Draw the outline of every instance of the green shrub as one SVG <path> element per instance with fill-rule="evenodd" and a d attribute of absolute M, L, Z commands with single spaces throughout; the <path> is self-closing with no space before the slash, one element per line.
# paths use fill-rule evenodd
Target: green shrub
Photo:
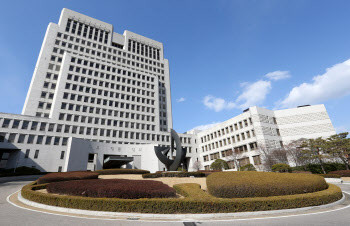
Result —
<path fill-rule="evenodd" d="M 213 173 L 218 172 L 222 172 L 222 170 L 199 170 L 196 172 L 200 172 L 205 174 L 205 178 L 206 177 Z"/>
<path fill-rule="evenodd" d="M 101 175 L 109 175 L 126 174 L 145 174 L 150 173 L 150 171 L 138 169 L 125 169 L 120 168 L 116 169 L 105 169 L 93 171 Z"/>
<path fill-rule="evenodd" d="M 255 169 L 254 165 L 250 164 L 247 164 L 243 166 L 240 168 L 240 171 L 256 171 L 256 167 Z"/>
<path fill-rule="evenodd" d="M 302 166 L 292 167 L 292 171 L 309 171 L 313 173 L 314 174 L 323 174 L 320 164 L 307 164 L 309 165 Z M 333 171 L 345 170 L 346 168 L 344 164 L 338 163 L 324 163 L 324 166 L 326 173 Z"/>
<path fill-rule="evenodd" d="M 341 176 L 337 174 L 316 174 L 325 178 L 341 178 Z"/>
<path fill-rule="evenodd" d="M 63 181 L 79 180 L 88 179 L 97 179 L 99 174 L 97 173 L 92 172 L 88 171 L 73 171 L 71 172 L 66 172 L 50 173 L 46 175 L 39 178 L 38 180 L 38 184 L 42 184 L 54 182 Z"/>
<path fill-rule="evenodd" d="M 229 169 L 228 163 L 224 160 L 220 159 L 216 159 L 210 166 L 210 168 L 214 170 L 218 170 Z"/>
<path fill-rule="evenodd" d="M 292 171 L 291 167 L 287 164 L 279 163 L 280 164 L 276 164 L 272 165 L 272 171 L 274 172 L 278 172 L 282 173 L 287 172 L 292 172 Z"/>
<path fill-rule="evenodd" d="M 212 174 L 207 177 L 207 185 L 209 193 L 214 196 L 222 198 L 233 198 L 256 197 L 265 197 L 272 196 L 289 195 L 307 193 L 320 191 L 328 188 L 327 184 L 323 178 L 317 175 L 305 174 L 284 174 L 269 172 L 257 172 L 247 171 L 245 172 L 221 172 Z"/>
<path fill-rule="evenodd" d="M 42 188 L 46 185 L 35 185 L 35 182 L 23 187 L 21 193 L 23 197 L 31 201 L 53 206 L 77 209 L 83 209 L 97 211 L 122 212 L 155 213 L 169 214 L 182 213 L 223 213 L 253 211 L 260 211 L 295 208 L 321 205 L 333 202 L 341 199 L 342 195 L 341 189 L 334 185 L 330 184 L 328 189 L 318 192 L 294 195 L 251 198 L 219 199 L 209 195 L 201 190 L 198 184 L 185 184 L 175 185 L 174 188 L 186 198 L 143 199 L 132 200 L 128 199 L 106 198 L 95 198 L 72 196 L 57 196 L 34 191 Z"/>
<path fill-rule="evenodd" d="M 334 171 L 328 173 L 330 174 L 336 174 L 342 177 L 350 177 L 350 170 L 337 170 L 339 171 Z"/>
<path fill-rule="evenodd" d="M 189 176 L 198 177 L 205 177 L 205 173 L 197 172 L 164 172 L 162 173 L 155 173 L 143 174 L 142 177 L 145 178 L 151 178 L 168 177 L 191 177 Z"/>

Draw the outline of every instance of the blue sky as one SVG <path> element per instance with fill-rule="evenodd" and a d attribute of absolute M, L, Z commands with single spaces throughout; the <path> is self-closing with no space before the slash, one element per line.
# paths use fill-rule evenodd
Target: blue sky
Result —
<path fill-rule="evenodd" d="M 174 128 L 180 133 L 198 126 L 224 121 L 241 113 L 244 108 L 254 105 L 271 109 L 282 109 L 304 104 L 325 104 L 334 126 L 338 132 L 349 131 L 350 127 L 349 113 L 350 107 L 350 1 L 299 0 L 293 1 L 276 0 L 272 1 L 206 1 L 202 0 L 172 1 L 132 1 L 18 1 L 3 1 L 0 11 L 0 94 L 1 98 L 0 112 L 17 113 L 21 112 L 47 26 L 51 22 L 58 23 L 61 10 L 65 7 L 112 24 L 116 32 L 121 33 L 126 29 L 164 43 L 164 54 L 170 63 L 170 69 Z"/>

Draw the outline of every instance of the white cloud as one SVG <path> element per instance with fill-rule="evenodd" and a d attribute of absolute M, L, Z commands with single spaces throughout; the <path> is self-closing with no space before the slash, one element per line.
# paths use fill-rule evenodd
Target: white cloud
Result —
<path fill-rule="evenodd" d="M 180 102 L 184 102 L 186 99 L 183 97 L 180 98 L 175 101 Z"/>
<path fill-rule="evenodd" d="M 225 109 L 231 109 L 235 107 L 236 106 L 235 103 L 226 101 L 225 100 L 221 98 L 217 98 L 210 95 L 206 95 L 208 96 L 205 96 L 203 101 L 204 105 L 210 109 L 212 109 L 217 112 L 221 111 Z"/>
<path fill-rule="evenodd" d="M 205 130 L 215 126 L 216 125 L 217 125 L 222 122 L 214 122 L 212 123 L 203 125 L 197 126 L 190 130 Z"/>
<path fill-rule="evenodd" d="M 350 94 L 350 59 L 342 63 L 337 64 L 329 68 L 327 68 L 325 73 L 321 75 L 318 75 L 313 78 L 311 83 L 304 83 L 296 87 L 291 90 L 286 98 L 278 103 L 279 107 L 287 108 L 307 104 L 313 104 L 322 103 L 328 100 L 336 98 L 345 96 Z"/>
<path fill-rule="evenodd" d="M 238 108 L 243 109 L 249 108 L 249 107 L 258 105 L 262 104 L 270 90 L 271 90 L 271 82 L 269 81 L 260 80 L 256 82 L 251 84 L 246 84 L 242 87 L 244 87 L 243 93 L 236 99 L 236 104 Z"/>
<path fill-rule="evenodd" d="M 266 74 L 265 77 L 271 80 L 275 80 L 274 81 L 290 78 L 291 76 L 289 71 L 278 71 L 280 70 L 272 72 Z"/>

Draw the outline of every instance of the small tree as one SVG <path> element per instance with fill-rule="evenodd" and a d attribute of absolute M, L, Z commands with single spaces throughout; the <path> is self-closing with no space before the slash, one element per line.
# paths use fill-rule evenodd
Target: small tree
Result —
<path fill-rule="evenodd" d="M 320 164 L 323 174 L 327 174 L 326 173 L 324 166 L 324 159 L 328 157 L 325 155 L 327 146 L 326 145 L 326 141 L 320 137 L 316 139 L 309 139 L 303 142 L 302 147 L 303 158 L 309 161 L 315 161 L 319 164 Z"/>
<path fill-rule="evenodd" d="M 254 165 L 250 164 L 249 164 L 242 166 L 240 169 L 240 171 L 256 171 L 256 167 L 255 169 Z"/>
<path fill-rule="evenodd" d="M 197 160 L 199 161 L 195 161 L 192 166 L 192 168 L 196 171 L 200 170 L 202 168 L 202 164 L 201 161 Z"/>
<path fill-rule="evenodd" d="M 292 141 L 287 144 L 284 145 L 284 149 L 288 158 L 289 161 L 288 162 L 295 165 L 296 166 L 304 166 L 304 170 L 306 170 L 306 166 L 308 162 L 307 160 L 308 159 L 304 157 L 304 154 L 301 147 L 304 141 L 306 141 L 306 139 L 302 138 L 301 139 Z"/>
<path fill-rule="evenodd" d="M 292 171 L 291 167 L 287 164 L 280 163 L 278 164 L 274 164 L 272 167 L 272 171 L 275 172 L 279 172 L 281 173 L 286 172 L 290 172 Z"/>
<path fill-rule="evenodd" d="M 338 158 L 345 164 L 346 170 L 349 170 L 349 163 L 348 159 L 350 152 L 350 138 L 347 138 L 348 134 L 348 132 L 344 132 L 346 133 L 341 133 L 334 135 L 330 136 L 327 140 L 326 145 L 327 153 Z"/>
<path fill-rule="evenodd" d="M 229 168 L 227 162 L 224 160 L 220 159 L 216 159 L 210 166 L 211 169 L 216 170 L 220 170 L 227 169 Z"/>

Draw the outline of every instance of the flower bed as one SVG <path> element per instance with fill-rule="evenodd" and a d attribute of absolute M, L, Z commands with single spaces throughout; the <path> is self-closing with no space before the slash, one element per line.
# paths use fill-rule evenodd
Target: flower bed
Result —
<path fill-rule="evenodd" d="M 350 170 L 341 170 L 337 171 L 332 171 L 327 174 L 336 174 L 341 176 L 342 177 L 350 177 Z"/>
<path fill-rule="evenodd" d="M 209 193 L 214 196 L 222 198 L 234 198 L 257 197 L 262 197 L 286 195 L 300 194 L 320 191 L 328 188 L 326 181 L 321 177 L 317 175 L 302 174 L 284 173 L 260 172 L 246 171 L 244 172 L 221 172 L 212 174 L 207 177 L 207 185 Z"/>
<path fill-rule="evenodd" d="M 153 173 L 143 174 L 142 177 L 145 178 L 151 178 L 168 177 L 192 177 L 190 176 L 197 177 L 205 177 L 205 174 L 200 172 L 164 172 L 162 173 Z"/>
<path fill-rule="evenodd" d="M 98 175 L 109 175 L 126 174 L 145 174 L 150 173 L 150 171 L 138 169 L 123 169 L 119 168 L 117 169 L 105 169 L 94 171 L 95 172 L 100 174 Z"/>
<path fill-rule="evenodd" d="M 174 189 L 163 183 L 158 181 L 144 180 L 137 180 L 115 179 L 96 179 L 92 180 L 87 180 L 71 181 L 57 182 L 51 183 L 47 185 L 47 191 L 50 193 L 78 196 L 90 197 L 105 198 L 139 199 L 140 198 L 167 198 L 176 196 L 176 192 Z"/>
<path fill-rule="evenodd" d="M 39 184 L 43 184 L 47 183 L 63 181 L 79 180 L 86 179 L 97 179 L 99 174 L 97 173 L 86 171 L 76 171 L 72 172 L 68 172 L 50 173 L 48 174 L 39 178 L 37 183 Z"/>

